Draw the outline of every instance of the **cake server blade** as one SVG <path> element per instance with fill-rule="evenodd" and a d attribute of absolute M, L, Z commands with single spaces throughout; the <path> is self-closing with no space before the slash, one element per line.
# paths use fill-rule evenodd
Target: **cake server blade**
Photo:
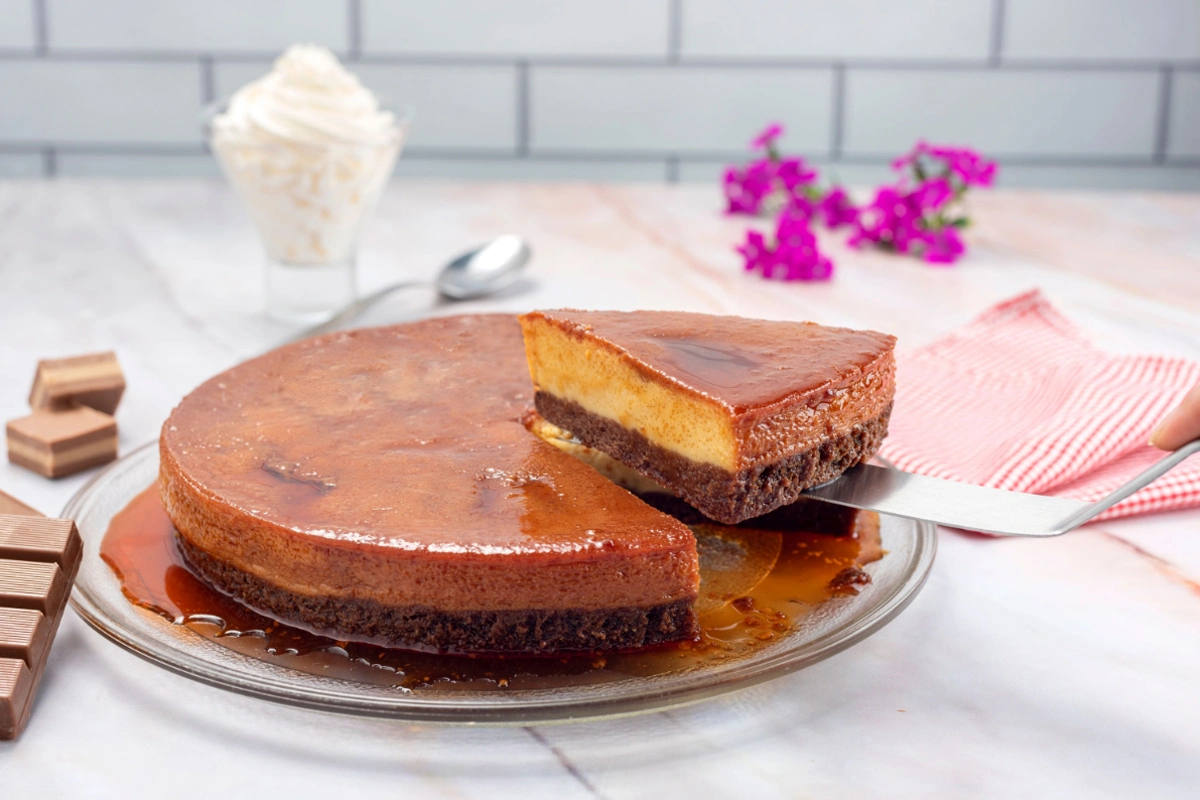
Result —
<path fill-rule="evenodd" d="M 1040 537 L 1056 536 L 1081 525 L 1150 483 L 1190 456 L 1200 451 L 1200 438 L 1169 454 L 1133 479 L 1096 503 L 1091 504 L 1069 499 L 1013 492 L 913 474 L 894 469 L 872 465 L 854 467 L 835 480 L 805 491 L 806 496 L 837 504 L 906 518 L 926 520 L 945 526 L 1002 535 Z"/>

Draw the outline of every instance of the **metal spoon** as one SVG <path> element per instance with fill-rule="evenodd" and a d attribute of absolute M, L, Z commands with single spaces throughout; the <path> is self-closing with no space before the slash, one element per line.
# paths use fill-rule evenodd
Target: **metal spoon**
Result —
<path fill-rule="evenodd" d="M 357 317 L 384 298 L 402 289 L 418 287 L 435 287 L 441 300 L 460 301 L 483 297 L 511 285 L 531 258 L 531 249 L 525 240 L 515 235 L 503 235 L 482 246 L 462 254 L 444 266 L 434 281 L 403 281 L 386 286 L 338 310 L 326 321 L 301 331 L 288 339 L 287 344 L 335 330 Z"/>

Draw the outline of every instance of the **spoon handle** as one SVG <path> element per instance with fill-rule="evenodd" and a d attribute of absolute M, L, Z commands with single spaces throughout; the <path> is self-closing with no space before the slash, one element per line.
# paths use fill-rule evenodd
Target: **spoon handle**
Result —
<path fill-rule="evenodd" d="M 402 289 L 433 285 L 424 281 L 405 281 L 386 286 L 360 299 L 349 304 L 337 311 L 328 319 L 321 323 L 303 330 L 288 338 L 283 344 L 288 344 L 307 339 L 336 329 L 355 318 L 387 296 Z"/>

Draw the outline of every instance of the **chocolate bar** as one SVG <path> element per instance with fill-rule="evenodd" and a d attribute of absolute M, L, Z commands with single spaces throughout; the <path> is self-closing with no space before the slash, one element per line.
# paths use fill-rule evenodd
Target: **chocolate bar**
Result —
<path fill-rule="evenodd" d="M 115 412 L 125 388 L 124 376 L 114 353 L 110 351 L 60 359 L 47 359 L 39 361 L 29 401 L 33 409 L 63 409 L 78 405 L 87 406 L 110 415 Z"/>
<path fill-rule="evenodd" d="M 0 490 L 0 515 L 42 516 L 37 510 L 29 506 L 12 496 Z"/>
<path fill-rule="evenodd" d="M 55 563 L 66 573 L 70 574 L 72 565 L 77 563 L 82 543 L 73 523 L 69 520 L 48 518 L 34 511 L 33 515 L 0 514 L 0 559 L 32 562 Z"/>
<path fill-rule="evenodd" d="M 0 514 L 0 740 L 15 738 L 26 725 L 40 679 L 44 671 L 53 639 L 64 612 L 71 587 L 82 559 L 82 542 L 73 521 L 35 516 Z"/>
<path fill-rule="evenodd" d="M 111 416 L 86 406 L 57 411 L 39 410 L 29 416 L 7 422 L 8 457 L 10 461 L 47 477 L 61 477 L 114 460 L 117 454 L 117 429 L 115 421 Z"/>

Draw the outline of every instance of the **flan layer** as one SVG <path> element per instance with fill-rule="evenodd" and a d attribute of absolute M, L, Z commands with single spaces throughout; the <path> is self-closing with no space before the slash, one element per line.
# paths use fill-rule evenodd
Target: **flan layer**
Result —
<path fill-rule="evenodd" d="M 885 435 L 894 392 L 894 338 L 884 334 L 803 323 L 765 321 L 677 312 L 593 312 L 567 310 L 534 312 L 521 318 L 538 411 L 550 422 L 572 431 L 583 443 L 599 449 L 665 486 L 712 518 L 732 524 L 794 501 L 803 489 L 831 479 L 874 454 Z"/>
<path fill-rule="evenodd" d="M 534 651 L 634 647 L 694 635 L 698 572 L 694 538 L 684 525 L 636 500 L 589 467 L 530 435 L 519 419 L 532 400 L 525 373 L 519 327 L 510 316 L 451 317 L 386 328 L 337 333 L 276 350 L 211 379 L 182 401 L 162 429 L 160 492 L 192 564 L 214 584 L 261 609 L 325 632 L 393 644 L 465 651 Z"/>

